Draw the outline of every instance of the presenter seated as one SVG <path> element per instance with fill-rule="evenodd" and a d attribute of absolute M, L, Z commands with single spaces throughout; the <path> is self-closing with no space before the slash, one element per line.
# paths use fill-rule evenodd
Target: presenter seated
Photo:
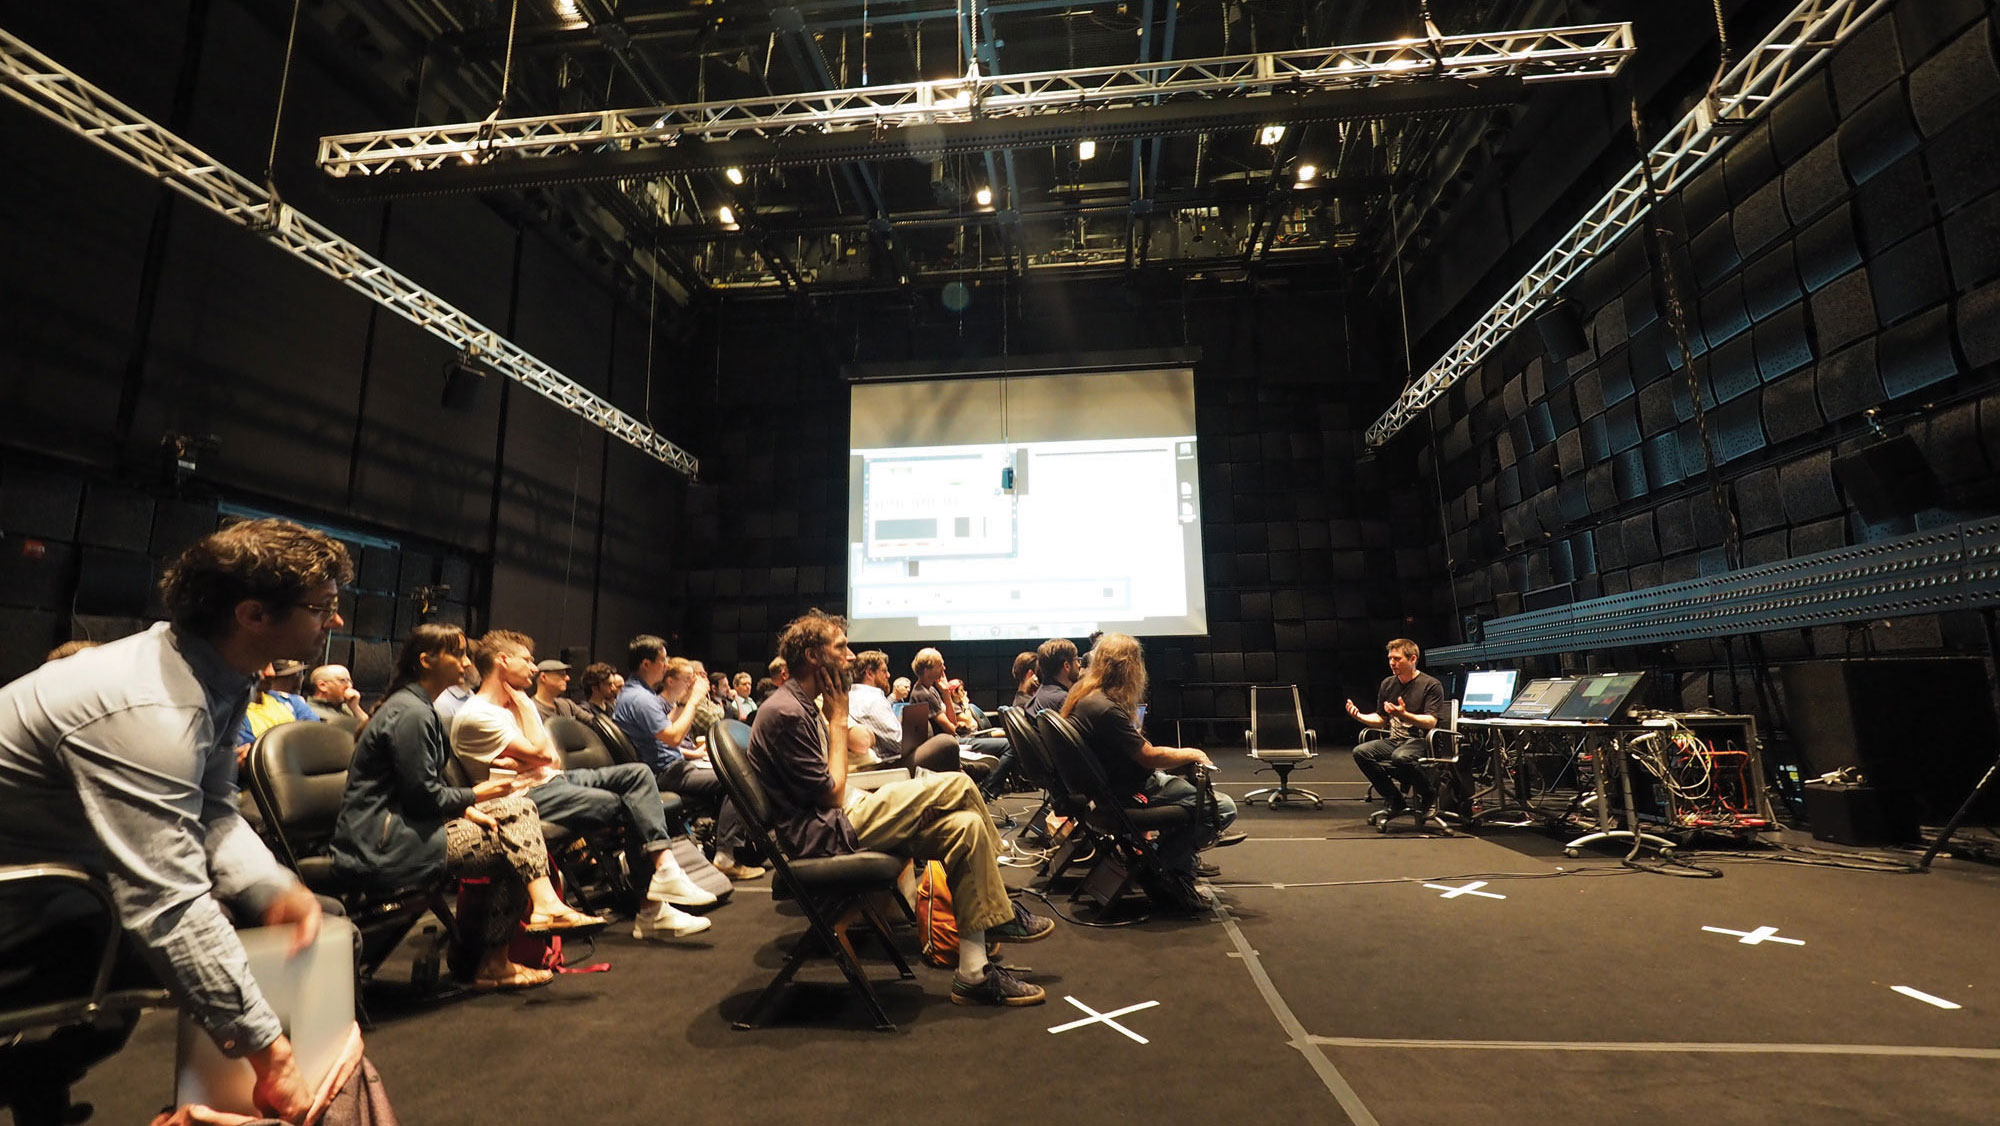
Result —
<path fill-rule="evenodd" d="M 1367 728 L 1383 732 L 1383 736 L 1360 743 L 1352 750 L 1356 763 L 1378 792 L 1384 794 L 1390 814 L 1404 813 L 1408 806 L 1396 784 L 1403 782 L 1426 815 L 1433 810 L 1436 799 L 1435 789 L 1417 761 L 1429 754 L 1428 733 L 1436 727 L 1448 704 L 1441 682 L 1416 668 L 1421 649 L 1413 640 L 1395 639 L 1387 644 L 1387 656 L 1391 674 L 1379 685 L 1375 712 L 1362 713 L 1351 699 L 1346 701 L 1346 712 Z"/>

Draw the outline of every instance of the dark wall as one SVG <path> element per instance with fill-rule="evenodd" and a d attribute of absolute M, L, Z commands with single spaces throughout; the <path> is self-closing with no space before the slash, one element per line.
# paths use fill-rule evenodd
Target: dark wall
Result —
<path fill-rule="evenodd" d="M 1490 617 L 1723 572 L 1736 559 L 1760 565 L 2000 510 L 2000 341 L 1993 329 L 2000 291 L 2000 72 L 1988 6 L 1975 0 L 1910 1 L 1874 21 L 1661 208 L 1673 283 L 1633 235 L 1571 287 L 1589 346 L 1571 360 L 1551 361 L 1531 326 L 1432 407 L 1455 601 L 1462 612 Z M 1878 442 L 1869 414 L 1889 433 L 1912 436 L 1942 486 L 1910 515 L 1865 519 L 1831 471 L 1835 460 Z M 1841 658 L 1878 650 L 1945 651 L 1984 648 L 1977 622 L 1934 617 L 1763 636 L 1764 659 Z M 1683 678 L 1688 703 L 1751 704 L 1740 671 Z M 1699 671 L 1743 654 L 1702 642 L 1644 656 L 1661 667 Z M 1667 306 L 1670 292 L 1682 301 L 1692 372 L 1686 367 Z"/>
<path fill-rule="evenodd" d="M 100 601 L 139 618 L 156 562 L 214 523 L 219 503 L 279 512 L 400 545 L 398 558 L 376 563 L 367 612 L 348 615 L 372 662 L 415 621 L 415 589 L 452 583 L 445 615 L 527 631 L 551 654 L 566 645 L 619 653 L 630 633 L 657 627 L 685 483 L 679 475 L 522 387 L 491 376 L 468 410 L 440 405 L 448 346 L 245 230 L 174 194 L 84 140 L 10 103 L 0 113 L 17 159 L 0 192 L 6 235 L 0 266 L 0 590 L 10 639 L 0 676 L 17 674 L 55 640 L 86 631 Z M 630 413 L 675 378 L 665 358 L 649 373 L 645 312 L 621 301 L 544 236 L 471 197 L 351 205 L 327 198 L 310 163 L 319 134 L 400 124 L 344 92 L 306 48 L 295 61 L 274 173 L 282 198 Z M 262 5 L 216 1 L 121 6 L 116 20 L 58 5 L 9 15 L 8 29 L 253 180 L 261 180 L 284 56 L 284 12 Z M 101 510 L 115 501 L 182 516 L 161 535 L 124 535 L 105 545 Z M 180 482 L 165 470 L 160 443 L 170 432 L 214 441 Z"/>
<path fill-rule="evenodd" d="M 935 293 L 915 293 L 901 311 L 823 304 L 808 315 L 791 305 L 736 309 L 713 323 L 711 349 L 721 392 L 690 405 L 703 416 L 704 481 L 691 494 L 682 645 L 721 666 L 762 670 L 781 625 L 807 606 L 843 608 L 848 394 L 837 364 L 1195 345 L 1203 351 L 1195 375 L 1210 636 L 1148 639 L 1157 737 L 1173 736 L 1156 721 L 1180 718 L 1186 739 L 1240 741 L 1251 683 L 1299 683 L 1323 729 L 1346 694 L 1370 694 L 1381 673 L 1381 644 L 1395 635 L 1433 636 L 1444 619 L 1434 497 L 1407 454 L 1360 460 L 1359 431 L 1402 378 L 1378 345 L 1376 319 L 1335 291 L 1200 283 L 1144 293 L 1115 283 L 1060 283 L 1032 276 L 1026 283 L 976 288 L 964 318 L 945 313 Z M 1010 661 L 1031 642 L 945 645 L 947 661 L 982 704 L 1008 698 Z M 916 645 L 888 645 L 894 671 L 905 674 Z"/>

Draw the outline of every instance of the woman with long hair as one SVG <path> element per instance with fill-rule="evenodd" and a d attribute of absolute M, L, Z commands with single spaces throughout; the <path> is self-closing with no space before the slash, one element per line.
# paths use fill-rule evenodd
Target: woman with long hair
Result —
<path fill-rule="evenodd" d="M 454 625 L 418 624 L 401 650 L 389 692 L 360 733 L 331 847 L 336 870 L 360 882 L 395 888 L 419 886 L 445 875 L 489 878 L 492 886 L 481 928 L 482 955 L 472 983 L 479 989 L 516 989 L 546 984 L 553 972 L 511 962 L 506 947 L 526 908 L 529 933 L 575 932 L 602 928 L 604 920 L 572 910 L 555 892 L 535 806 L 527 796 L 515 794 L 512 778 L 491 779 L 470 788 L 447 785 L 443 773 L 451 751 L 431 700 L 462 679 L 467 659 L 466 635 Z"/>
<path fill-rule="evenodd" d="M 1204 903 L 1194 884 L 1198 851 L 1216 839 L 1236 818 L 1235 804 L 1226 796 L 1216 795 L 1214 820 L 1207 819 L 1197 786 L 1175 772 L 1196 766 L 1213 769 L 1213 761 L 1200 749 L 1155 746 L 1146 739 L 1134 718 L 1145 697 L 1147 678 L 1143 650 L 1136 638 L 1120 633 L 1106 633 L 1096 642 L 1087 669 L 1068 694 L 1059 713 L 1077 725 L 1086 750 L 1099 760 L 1114 792 L 1127 797 L 1128 804 L 1149 806 L 1180 805 L 1190 810 L 1187 825 L 1161 833 L 1158 843 L 1159 859 L 1177 885 L 1173 890 L 1180 903 L 1164 905 L 1198 909 Z"/>

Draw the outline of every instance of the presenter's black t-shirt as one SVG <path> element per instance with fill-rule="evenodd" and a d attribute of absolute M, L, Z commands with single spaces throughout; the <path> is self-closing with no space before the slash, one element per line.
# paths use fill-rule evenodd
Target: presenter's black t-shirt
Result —
<path fill-rule="evenodd" d="M 1447 705 L 1444 689 L 1437 679 L 1419 671 L 1407 684 L 1392 675 L 1384 679 L 1379 689 L 1376 712 L 1381 716 L 1383 705 L 1392 700 L 1400 702 L 1408 712 L 1442 718 L 1445 714 Z M 1396 739 L 1424 737 L 1425 731 L 1403 720 L 1390 718 L 1389 737 Z"/>

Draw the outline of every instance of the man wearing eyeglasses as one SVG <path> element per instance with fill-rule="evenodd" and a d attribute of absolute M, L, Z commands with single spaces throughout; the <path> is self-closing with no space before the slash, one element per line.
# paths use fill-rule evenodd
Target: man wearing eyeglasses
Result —
<path fill-rule="evenodd" d="M 336 608 L 339 584 L 353 577 L 346 549 L 324 534 L 277 519 L 234 524 L 190 546 L 161 578 L 161 593 L 171 621 L 37 670 L 0 689 L 0 864 L 57 861 L 82 867 L 108 880 L 127 945 L 226 1053 L 249 1061 L 257 1075 L 252 1093 L 259 1109 L 288 1121 L 303 1121 L 311 1103 L 277 1016 L 260 991 L 221 901 L 227 901 L 237 920 L 291 928 L 295 953 L 317 937 L 321 910 L 316 898 L 276 860 L 238 813 L 234 738 L 260 671 L 270 662 L 321 649 L 329 631 L 342 623 Z M 85 951 L 102 942 L 90 897 L 73 892 L 26 911 L 0 912 L 0 966 L 27 970 L 0 1000 L 0 1008 L 74 994 Z M 122 1043 L 123 1032 L 88 1032 L 0 1051 L 0 1087 L 54 1074 L 73 1075 Z"/>

